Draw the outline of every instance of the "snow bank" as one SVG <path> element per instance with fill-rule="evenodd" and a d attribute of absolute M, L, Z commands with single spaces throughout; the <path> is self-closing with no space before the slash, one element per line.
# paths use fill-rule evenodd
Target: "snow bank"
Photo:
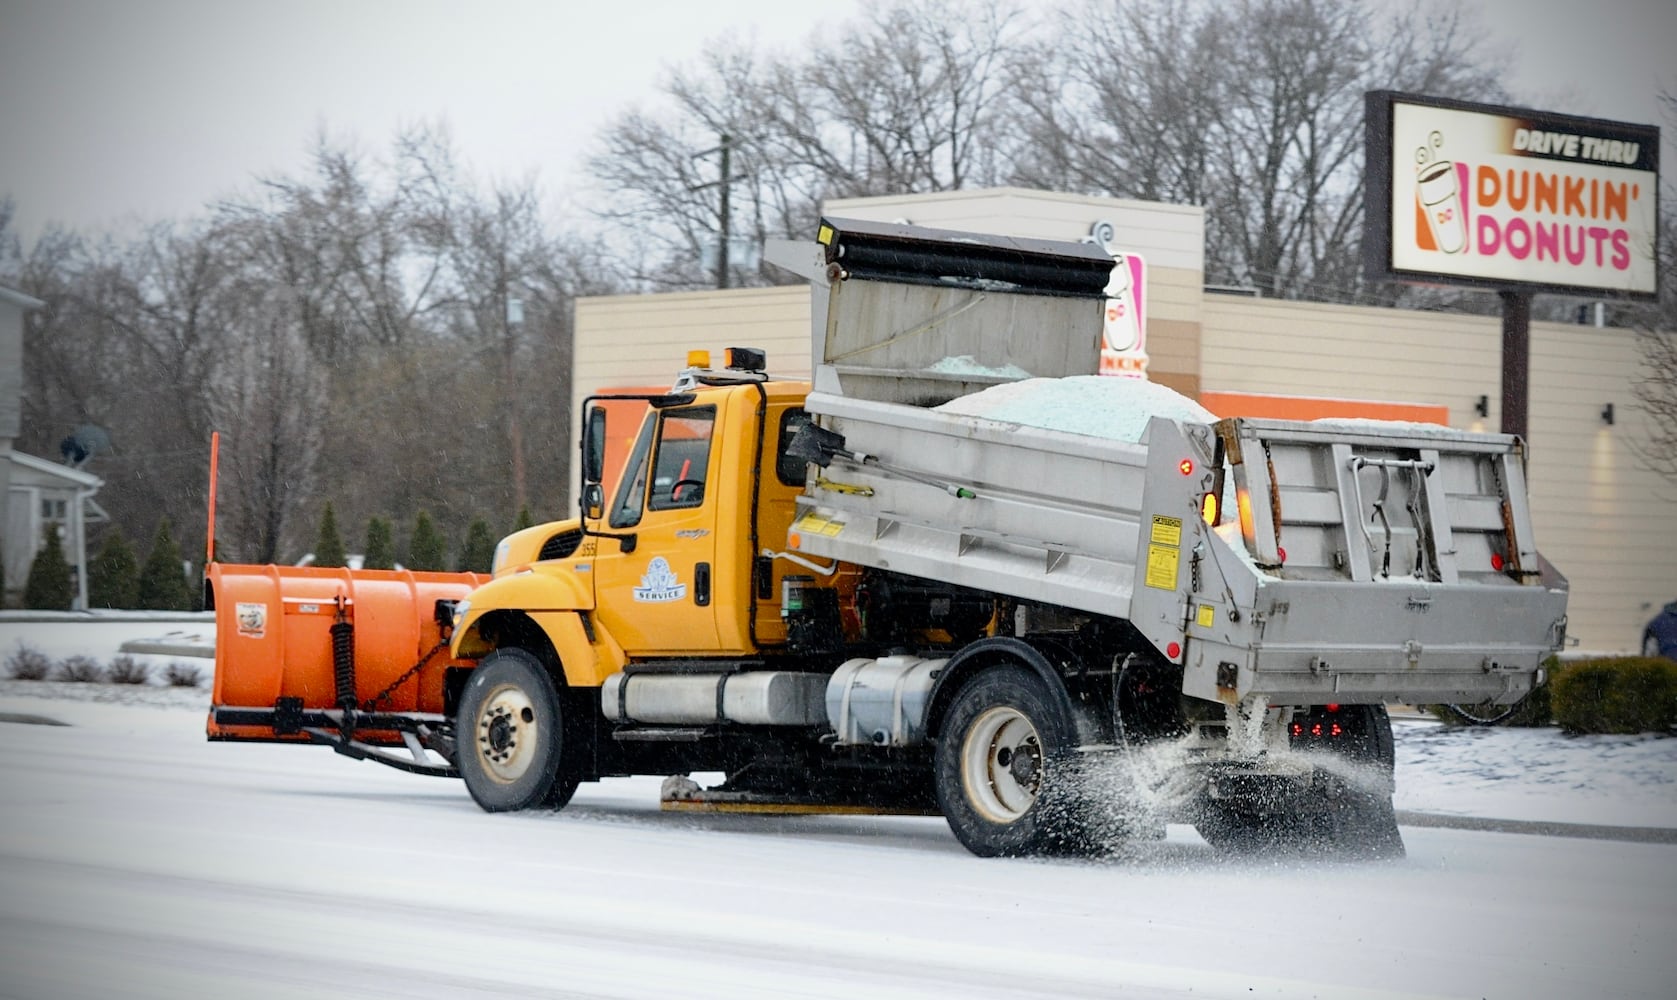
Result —
<path fill-rule="evenodd" d="M 936 408 L 940 411 L 1139 444 L 1151 417 L 1161 416 L 1187 422 L 1212 423 L 1218 418 L 1195 402 L 1163 385 L 1140 379 L 1093 375 L 1058 378 L 1035 378 L 999 385 L 951 401 Z"/>
<path fill-rule="evenodd" d="M 1402 720 L 1393 722 L 1397 756 L 1395 805 L 1400 809 L 1487 818 L 1611 825 L 1677 828 L 1677 738 L 1652 734 L 1569 736 L 1554 728 L 1470 728 Z"/>

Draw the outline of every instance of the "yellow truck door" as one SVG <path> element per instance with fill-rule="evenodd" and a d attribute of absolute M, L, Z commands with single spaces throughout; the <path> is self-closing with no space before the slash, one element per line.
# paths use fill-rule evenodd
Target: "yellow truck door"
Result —
<path fill-rule="evenodd" d="M 713 574 L 719 506 L 727 500 L 712 488 L 722 480 L 713 466 L 717 459 L 718 410 L 715 405 L 693 405 L 652 412 L 637 439 L 620 480 L 618 494 L 607 513 L 608 531 L 634 535 L 633 550 L 619 553 L 617 544 L 603 539 L 594 566 L 597 618 L 630 656 L 714 655 L 719 645 Z"/>

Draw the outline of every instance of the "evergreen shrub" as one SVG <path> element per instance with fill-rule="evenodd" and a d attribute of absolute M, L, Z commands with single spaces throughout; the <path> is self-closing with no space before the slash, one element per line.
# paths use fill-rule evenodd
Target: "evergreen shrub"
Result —
<path fill-rule="evenodd" d="M 1677 725 L 1677 662 L 1661 658 L 1615 657 L 1569 663 L 1552 684 L 1552 700 L 1555 722 L 1565 731 L 1573 734 L 1667 732 Z"/>

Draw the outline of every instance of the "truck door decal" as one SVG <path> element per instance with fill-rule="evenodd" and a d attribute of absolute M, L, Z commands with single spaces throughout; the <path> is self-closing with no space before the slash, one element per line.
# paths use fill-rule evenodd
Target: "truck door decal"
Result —
<path fill-rule="evenodd" d="M 668 603 L 681 600 L 686 596 L 687 586 L 679 582 L 675 572 L 664 557 L 660 556 L 651 560 L 646 571 L 641 578 L 641 586 L 633 589 L 633 600 L 637 602 L 650 603 Z"/>

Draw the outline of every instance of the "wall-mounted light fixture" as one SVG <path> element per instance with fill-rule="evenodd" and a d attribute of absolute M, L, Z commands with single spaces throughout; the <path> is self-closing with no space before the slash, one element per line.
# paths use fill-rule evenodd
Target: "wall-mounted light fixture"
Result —
<path fill-rule="evenodd" d="M 1474 408 L 1478 416 L 1482 418 L 1487 418 L 1489 414 L 1489 400 L 1487 395 L 1482 394 L 1478 398 Z"/>
<path fill-rule="evenodd" d="M 1605 404 L 1600 413 L 1600 417 L 1605 425 L 1612 426 L 1615 422 L 1614 404 L 1610 402 Z"/>

